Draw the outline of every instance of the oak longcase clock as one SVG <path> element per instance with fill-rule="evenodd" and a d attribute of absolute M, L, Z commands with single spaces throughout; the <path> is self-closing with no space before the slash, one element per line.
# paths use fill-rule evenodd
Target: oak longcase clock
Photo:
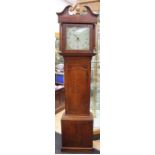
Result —
<path fill-rule="evenodd" d="M 93 13 L 89 7 L 85 5 L 86 12 L 83 14 L 78 14 L 70 15 L 69 10 L 71 6 L 67 6 L 61 13 L 57 13 L 58 17 L 58 21 L 60 24 L 60 48 L 61 54 L 64 59 L 64 76 L 65 98 L 65 111 L 63 115 L 61 120 L 62 142 L 62 151 L 89 151 L 93 148 L 92 144 L 93 128 L 93 117 L 90 111 L 90 91 L 91 69 L 91 58 L 95 55 L 94 51 L 95 47 L 95 27 L 97 20 L 98 15 Z"/>

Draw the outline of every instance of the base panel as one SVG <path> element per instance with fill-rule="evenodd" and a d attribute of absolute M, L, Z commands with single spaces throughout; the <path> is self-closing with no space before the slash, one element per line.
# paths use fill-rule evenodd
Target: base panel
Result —
<path fill-rule="evenodd" d="M 63 115 L 62 118 L 61 122 L 62 134 L 62 151 L 91 151 L 93 147 L 93 140 L 92 142 L 93 136 L 93 118 L 91 113 L 90 115 L 84 116 L 67 115 Z"/>

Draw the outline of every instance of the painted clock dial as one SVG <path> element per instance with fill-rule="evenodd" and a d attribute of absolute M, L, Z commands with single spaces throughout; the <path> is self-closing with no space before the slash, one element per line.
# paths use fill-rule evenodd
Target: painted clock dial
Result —
<path fill-rule="evenodd" d="M 89 37 L 90 39 L 90 27 L 79 27 L 73 26 L 71 27 L 67 27 L 66 30 L 66 38 L 67 36 L 66 43 L 66 50 L 89 50 L 90 46 L 89 43 L 90 45 Z"/>

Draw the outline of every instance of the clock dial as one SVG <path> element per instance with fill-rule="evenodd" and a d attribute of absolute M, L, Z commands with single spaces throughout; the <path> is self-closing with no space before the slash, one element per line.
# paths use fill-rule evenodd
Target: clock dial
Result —
<path fill-rule="evenodd" d="M 66 45 L 66 49 L 69 50 L 89 50 L 89 40 L 90 28 L 88 27 L 78 27 L 74 26 L 76 27 L 72 26 L 74 27 L 67 27 L 66 32 L 66 38 L 67 36 Z"/>

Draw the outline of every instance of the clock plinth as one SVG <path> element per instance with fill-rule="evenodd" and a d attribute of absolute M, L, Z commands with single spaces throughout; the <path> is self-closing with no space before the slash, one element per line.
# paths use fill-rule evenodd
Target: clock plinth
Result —
<path fill-rule="evenodd" d="M 93 136 L 93 117 L 90 111 L 90 93 L 91 71 L 91 60 L 95 53 L 93 53 L 95 46 L 95 25 L 97 21 L 97 15 L 92 12 L 89 7 L 86 7 L 88 13 L 84 15 L 69 15 L 68 11 L 69 11 L 70 6 L 67 6 L 62 12 L 58 13 L 58 18 L 60 25 L 60 48 L 61 54 L 64 58 L 64 76 L 65 98 L 65 112 L 62 117 L 61 121 L 62 141 L 62 146 L 61 151 L 81 152 L 85 152 L 93 150 L 93 144 L 92 140 Z"/>
<path fill-rule="evenodd" d="M 64 114 L 61 121 L 62 129 L 62 149 L 60 150 L 65 151 L 70 151 L 74 152 L 86 151 L 84 152 L 91 151 L 93 148 L 92 140 L 93 130 L 93 117 L 91 113 L 89 113 L 91 114 L 86 116 L 68 115 Z"/>

